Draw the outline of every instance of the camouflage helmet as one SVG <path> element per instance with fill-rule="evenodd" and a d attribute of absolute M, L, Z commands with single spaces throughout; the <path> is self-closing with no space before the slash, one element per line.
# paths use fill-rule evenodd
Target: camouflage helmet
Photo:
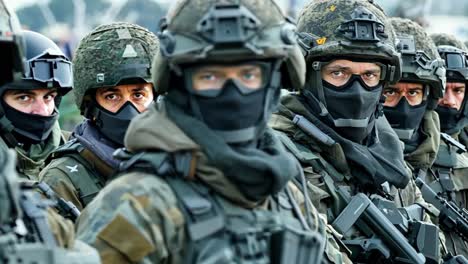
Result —
<path fill-rule="evenodd" d="M 8 8 L 4 1 L 0 1 L 0 50 L 2 61 L 0 68 L 0 86 L 8 82 L 16 80 L 20 80 L 23 74 L 24 70 L 25 57 L 24 56 L 24 41 L 19 22 L 15 13 Z"/>
<path fill-rule="evenodd" d="M 309 79 L 309 73 L 320 67 L 320 62 L 325 62 L 330 61 L 336 58 L 345 58 L 357 61 L 369 61 L 382 63 L 383 69 L 381 79 L 387 82 L 395 83 L 399 80 L 401 73 L 400 56 L 395 47 L 395 34 L 391 24 L 385 14 L 380 7 L 373 3 L 361 0 L 317 0 L 311 2 L 303 8 L 299 16 L 297 26 L 298 32 L 305 35 L 310 34 L 313 36 L 312 41 L 307 39 L 308 44 L 305 48 L 305 55 L 307 67 L 313 67 L 311 71 L 307 70 Z"/>
<path fill-rule="evenodd" d="M 430 36 L 437 47 L 438 46 L 445 45 L 452 46 L 465 51 L 468 51 L 467 47 L 462 41 L 458 40 L 455 36 L 445 33 L 434 33 L 436 34 L 431 34 Z"/>
<path fill-rule="evenodd" d="M 438 53 L 435 45 L 431 39 L 420 25 L 415 22 L 408 19 L 398 18 L 391 18 L 390 20 L 395 30 L 397 37 L 397 50 L 401 53 L 402 59 L 402 77 L 400 81 L 422 83 L 429 86 L 428 109 L 434 109 L 437 105 L 437 99 L 443 98 L 446 80 L 444 62 L 440 57 Z"/>
<path fill-rule="evenodd" d="M 131 82 L 143 82 L 152 83 L 151 76 L 151 65 L 153 57 L 157 51 L 159 44 L 155 35 L 146 29 L 134 24 L 122 22 L 118 22 L 99 26 L 81 40 L 75 55 L 73 72 L 74 80 L 74 93 L 76 103 L 82 114 L 88 117 L 89 106 L 93 99 L 95 89 L 102 87 L 109 87 Z"/>
<path fill-rule="evenodd" d="M 158 37 L 162 46 L 154 61 L 153 72 L 154 83 L 160 93 L 167 92 L 172 73 L 181 74 L 181 65 L 202 62 L 219 62 L 223 63 L 250 60 L 265 60 L 278 59 L 284 61 L 281 68 L 282 76 L 282 88 L 300 87 L 304 84 L 305 66 L 301 51 L 296 41 L 295 28 L 292 22 L 287 19 L 280 8 L 274 0 L 259 1 L 255 0 L 227 0 L 223 1 L 215 0 L 179 0 L 168 13 L 167 17 L 161 21 Z"/>

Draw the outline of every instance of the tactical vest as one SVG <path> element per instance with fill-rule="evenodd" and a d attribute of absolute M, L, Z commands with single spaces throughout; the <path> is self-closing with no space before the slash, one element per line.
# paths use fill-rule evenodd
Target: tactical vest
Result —
<path fill-rule="evenodd" d="M 323 242 L 320 234 L 310 229 L 291 193 L 289 187 L 267 200 L 269 209 L 262 208 L 246 209 L 234 204 L 225 199 L 198 181 L 186 179 L 191 160 L 187 158 L 187 154 L 149 153 L 140 153 L 130 157 L 121 163 L 121 170 L 127 172 L 131 170 L 139 170 L 163 177 L 177 196 L 182 213 L 186 222 L 186 241 L 183 252 L 183 263 L 299 263 L 320 263 L 323 253 Z"/>
<path fill-rule="evenodd" d="M 436 192 L 443 193 L 444 198 L 450 201 L 456 201 L 455 193 L 456 189 L 460 189 L 460 186 L 457 187 L 454 181 L 454 171 L 464 169 L 468 170 L 468 156 L 463 153 L 457 153 L 458 149 L 448 141 L 444 141 L 444 139 L 440 139 L 446 144 L 440 144 L 436 159 L 431 169 L 430 173 L 434 177 L 434 181 L 430 182 L 429 184 Z"/>
<path fill-rule="evenodd" d="M 390 192 L 390 186 L 384 187 L 380 190 L 373 190 L 374 196 L 370 196 L 367 192 L 363 192 L 350 174 L 341 173 L 332 165 L 306 147 L 292 140 L 284 132 L 276 131 L 276 134 L 286 148 L 304 165 L 309 166 L 304 169 L 308 173 L 309 191 L 314 192 L 310 196 L 317 196 L 326 203 L 326 211 L 328 222 L 343 235 L 343 242 L 352 252 L 351 258 L 359 263 L 373 261 L 386 263 L 391 256 L 398 257 L 399 252 L 393 248 L 390 254 L 391 242 L 381 239 L 390 233 L 400 233 L 399 237 L 407 246 L 412 248 L 413 256 L 422 253 L 427 260 L 439 260 L 437 245 L 438 237 L 437 228 L 431 224 L 424 224 L 420 218 L 410 224 L 404 214 L 400 213 L 395 201 L 398 197 L 394 197 Z M 367 209 L 366 200 L 377 207 L 371 210 L 377 210 L 383 213 L 379 221 L 390 223 L 397 229 L 390 228 L 385 231 L 385 235 L 378 235 L 369 223 L 376 219 L 365 222 L 365 217 L 361 217 L 360 212 Z M 435 238 L 429 243 L 422 241 L 415 242 L 411 237 Z M 408 215 L 413 212 L 422 213 L 422 208 L 413 208 L 409 207 L 406 211 Z M 351 201 L 344 201 L 342 193 L 346 193 Z M 409 227 L 421 225 L 425 227 L 419 230 Z M 317 203 L 316 207 L 321 206 Z"/>
<path fill-rule="evenodd" d="M 17 158 L 16 169 L 20 178 L 30 180 L 36 180 L 40 172 L 45 166 L 47 163 L 47 159 L 38 161 L 34 161 L 29 159 L 30 158 L 22 155 L 26 154 L 19 153 L 17 150 Z M 61 131 L 60 140 L 60 145 L 64 145 L 67 141 L 67 133 L 70 133 L 65 131 Z M 6 147 L 11 148 L 7 146 L 7 142 L 12 142 L 10 141 L 4 141 L 8 138 L 0 138 L 1 144 L 0 142 L 0 147 Z M 4 133 L 2 136 L 5 137 Z"/>
<path fill-rule="evenodd" d="M 84 207 L 89 204 L 98 193 L 106 184 L 110 175 L 113 175 L 113 170 L 90 151 L 83 146 L 78 140 L 72 139 L 51 154 L 51 159 L 57 159 L 63 157 L 71 158 L 81 165 L 86 169 L 86 173 L 66 173 L 78 192 L 80 201 Z"/>
<path fill-rule="evenodd" d="M 305 169 L 309 177 L 314 177 L 313 179 L 309 178 L 308 179 L 313 185 L 308 187 L 314 188 L 314 193 L 310 196 L 314 195 L 316 200 L 317 199 L 321 200 L 330 198 L 332 204 L 326 208 L 327 219 L 332 220 L 338 216 L 340 212 L 339 208 L 344 208 L 347 204 L 341 204 L 337 198 L 330 197 L 330 193 L 333 196 L 334 189 L 333 182 L 337 182 L 343 185 L 348 185 L 353 181 L 350 175 L 346 175 L 339 172 L 330 164 L 321 157 L 317 155 L 304 146 L 293 141 L 284 133 L 279 131 L 274 132 L 289 152 L 294 155 L 297 160 L 303 165 L 311 166 Z M 320 204 L 316 204 L 317 209 Z M 326 178 L 329 180 L 324 180 Z"/>

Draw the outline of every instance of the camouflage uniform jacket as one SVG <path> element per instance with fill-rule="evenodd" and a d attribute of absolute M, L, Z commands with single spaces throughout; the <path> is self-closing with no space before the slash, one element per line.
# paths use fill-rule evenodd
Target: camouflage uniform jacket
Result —
<path fill-rule="evenodd" d="M 347 186 L 351 192 L 357 188 L 352 180 L 352 176 L 347 169 L 347 162 L 343 150 L 336 144 L 328 149 L 325 148 L 323 144 L 319 144 L 312 138 L 295 125 L 287 115 L 282 113 L 283 109 L 294 109 L 298 111 L 294 113 L 306 116 L 304 111 L 308 111 L 298 100 L 294 99 L 295 95 L 287 95 L 282 97 L 282 104 L 278 113 L 273 115 L 269 123 L 271 127 L 275 129 L 288 150 L 293 153 L 300 162 L 308 182 L 309 192 L 313 203 L 320 213 L 326 215 L 328 222 L 332 222 L 346 205 L 341 203 L 336 199 L 336 195 L 326 183 L 325 177 L 329 177 L 336 184 L 340 186 Z M 391 185 L 387 193 L 392 198 L 397 207 L 403 207 L 418 203 L 426 203 L 423 199 L 420 191 L 412 179 L 404 189 L 399 189 Z M 423 221 L 431 222 L 430 218 L 428 214 L 424 214 Z M 359 232 L 351 234 L 352 237 L 359 236 Z M 343 179 L 340 182 L 335 180 L 339 178 Z M 408 174 L 411 174 L 408 167 Z M 332 177 L 324 175 L 334 175 Z"/>
<path fill-rule="evenodd" d="M 420 171 L 426 172 L 433 164 L 435 160 L 440 142 L 440 134 L 439 119 L 437 113 L 434 111 L 427 111 L 425 114 L 421 123 L 421 132 L 423 139 L 421 143 L 413 150 L 404 154 L 405 160 L 413 175 L 413 179 L 417 178 Z M 426 208 L 433 215 L 438 213 L 436 209 L 431 205 L 424 202 Z M 419 195 L 417 199 L 415 196 L 412 200 L 422 202 Z M 414 193 L 408 193 L 405 195 L 409 196 L 414 195 Z M 416 191 L 420 196 L 420 190 Z M 409 183 L 414 184 L 413 180 Z M 403 192 L 407 193 L 404 189 Z"/>
<path fill-rule="evenodd" d="M 461 208 L 468 209 L 468 154 L 467 152 L 460 154 L 456 152 L 456 148 L 447 143 L 444 139 L 441 139 L 437 158 L 432 167 L 427 173 L 426 177 L 426 181 L 435 191 L 443 194 L 447 199 L 455 202 Z M 458 236 L 450 232 L 444 232 L 446 240 L 446 246 L 448 251 L 455 255 L 461 254 L 468 258 L 468 243 L 464 241 Z M 458 135 L 452 135 L 453 138 L 458 140 Z"/>
<path fill-rule="evenodd" d="M 330 200 L 334 196 L 328 190 L 323 181 L 322 171 L 314 164 L 322 164 L 326 169 L 327 174 L 333 173 L 343 180 L 338 185 L 348 185 L 354 188 L 350 180 L 352 177 L 346 169 L 347 163 L 343 150 L 339 147 L 334 146 L 329 149 L 325 149 L 323 145 L 319 145 L 313 138 L 307 135 L 300 129 L 286 116 L 280 112 L 272 116 L 270 124 L 281 136 L 283 142 L 288 145 L 287 148 L 300 160 L 307 178 L 308 178 L 311 197 L 316 197 L 313 201 L 319 212 L 327 214 L 330 207 Z M 421 195 L 414 182 L 410 182 L 404 190 L 398 189 L 392 186 L 389 194 L 394 197 L 394 200 L 397 206 L 406 206 L 423 201 Z M 292 98 L 293 94 L 283 97 L 283 101 L 287 101 L 301 104 L 296 100 L 288 100 L 287 97 Z M 308 111 L 304 107 L 303 111 Z"/>
<path fill-rule="evenodd" d="M 52 161 L 40 172 L 39 177 L 40 181 L 46 182 L 55 192 L 58 195 L 66 200 L 72 202 L 81 211 L 97 194 L 106 184 L 113 173 L 113 170 L 96 157 L 75 140 L 71 140 L 66 144 L 62 146 L 51 155 Z"/>
<path fill-rule="evenodd" d="M 66 137 L 64 133 L 60 129 L 58 122 L 55 125 L 51 134 L 45 143 L 32 145 L 30 147 L 28 151 L 20 147 L 15 147 L 16 152 L 17 156 L 17 171 L 20 178 L 30 180 L 38 180 L 39 172 L 45 167 L 48 156 L 62 144 L 66 143 Z M 9 148 L 6 142 L 0 137 L 0 148 Z"/>
<path fill-rule="evenodd" d="M 176 193 L 166 178 L 155 175 L 146 171 L 136 171 L 123 174 L 108 184 L 85 209 L 77 222 L 77 232 L 79 239 L 97 248 L 104 263 L 180 263 L 186 252 L 187 232 L 187 222 L 181 206 L 180 193 Z M 236 186 L 229 181 L 219 170 L 207 164 L 206 158 L 200 150 L 198 145 L 189 138 L 171 121 L 161 112 L 152 108 L 133 120 L 128 130 L 126 138 L 126 147 L 133 152 L 157 150 L 163 150 L 163 153 L 172 153 L 183 150 L 193 150 L 197 158 L 196 167 L 194 171 L 196 184 L 215 190 L 219 195 L 213 195 L 229 208 L 251 213 L 260 213 L 270 211 L 263 205 L 253 204 L 246 199 Z M 314 229 L 329 237 L 331 231 L 325 231 L 324 223 L 317 214 L 313 214 Z M 340 253 L 336 252 L 337 263 L 344 263 Z M 337 246 L 331 237 L 326 248 Z M 221 252 L 210 250 L 209 254 L 216 255 Z M 297 192 L 293 192 L 296 199 L 301 200 Z"/>

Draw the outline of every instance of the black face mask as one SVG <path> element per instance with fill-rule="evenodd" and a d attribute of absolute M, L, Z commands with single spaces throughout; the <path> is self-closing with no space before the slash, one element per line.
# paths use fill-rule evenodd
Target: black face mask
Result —
<path fill-rule="evenodd" d="M 460 118 L 460 111 L 454 108 L 439 105 L 439 106 L 435 109 L 439 116 L 440 120 L 441 131 L 447 133 L 451 134 L 451 133 L 447 131 L 450 131 L 457 127 L 458 124 L 457 124 Z"/>
<path fill-rule="evenodd" d="M 416 106 L 411 106 L 406 99 L 406 97 L 402 97 L 396 106 L 392 107 L 384 106 L 384 112 L 386 117 L 390 124 L 397 134 L 401 140 L 405 141 L 405 142 L 411 139 L 414 133 L 419 127 L 425 113 L 427 106 L 427 101 L 424 101 L 420 104 Z"/>
<path fill-rule="evenodd" d="M 381 97 L 382 85 L 371 87 L 367 86 L 362 80 L 360 76 L 353 76 L 345 85 L 338 87 L 331 84 L 325 81 L 322 82 L 324 89 L 324 94 L 328 111 L 333 121 L 333 125 L 338 133 L 348 139 L 359 143 L 363 141 L 372 130 L 379 101 Z"/>
<path fill-rule="evenodd" d="M 20 142 L 23 143 L 27 143 L 36 144 L 44 141 L 48 138 L 52 131 L 53 127 L 59 116 L 58 112 L 56 110 L 49 116 L 45 116 L 32 114 L 28 114 L 17 110 L 7 104 L 3 102 L 2 105 L 4 109 L 6 118 L 11 121 L 14 127 L 15 127 L 13 131 L 23 137 L 23 139 L 30 140 L 30 142 Z"/>
<path fill-rule="evenodd" d="M 140 113 L 134 105 L 128 100 L 115 114 L 99 106 L 96 107 L 96 125 L 98 129 L 102 134 L 113 142 L 119 145 L 124 146 L 124 137 L 131 120 Z"/>
<path fill-rule="evenodd" d="M 228 80 L 224 85 L 220 94 L 215 97 L 206 97 L 202 95 L 193 95 L 194 101 L 200 111 L 201 119 L 212 129 L 219 133 L 228 143 L 237 143 L 252 140 L 255 136 L 256 125 L 261 121 L 264 114 L 264 105 L 267 88 L 262 88 L 256 91 L 246 94 L 241 93 L 240 88 L 236 82 Z"/>
<path fill-rule="evenodd" d="M 260 118 L 262 113 L 263 107 L 264 89 L 260 89 L 250 94 L 244 95 L 240 92 L 235 82 L 229 80 L 224 86 L 220 95 L 214 98 L 209 98 L 196 95 L 195 97 L 200 109 L 202 115 L 205 122 L 210 128 L 223 131 L 236 130 L 247 128 L 255 125 Z"/>

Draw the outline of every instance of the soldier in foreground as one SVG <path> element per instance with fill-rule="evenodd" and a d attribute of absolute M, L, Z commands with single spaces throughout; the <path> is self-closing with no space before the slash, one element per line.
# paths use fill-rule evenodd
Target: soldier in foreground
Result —
<path fill-rule="evenodd" d="M 150 73 L 152 59 L 158 49 L 158 41 L 154 34 L 139 26 L 127 23 L 114 23 L 98 27 L 82 39 L 76 53 L 74 61 L 74 92 L 76 103 L 82 114 L 86 119 L 75 128 L 70 141 L 52 154 L 53 159 L 40 175 L 40 179 L 50 185 L 59 196 L 73 203 L 80 211 L 90 202 L 112 177 L 118 168 L 119 162 L 111 156 L 117 148 L 123 147 L 123 139 L 131 119 L 147 109 L 153 102 L 155 96 Z"/>
<path fill-rule="evenodd" d="M 319 232 L 325 235 L 325 227 L 309 201 L 291 183 L 296 177 L 303 189 L 300 169 L 293 156 L 287 152 L 266 124 L 279 99 L 281 87 L 299 87 L 303 85 L 304 62 L 294 34 L 294 26 L 287 21 L 274 1 L 243 0 L 233 4 L 217 1 L 196 0 L 192 1 L 178 1 L 169 12 L 167 19 L 162 21 L 159 36 L 161 49 L 154 61 L 153 76 L 158 92 L 167 93 L 162 102 L 133 120 L 125 137 L 126 150 L 116 154 L 123 160 L 121 166 L 123 173 L 103 189 L 84 211 L 76 224 L 79 238 L 96 247 L 105 263 L 319 263 L 323 254 L 322 237 Z M 302 196 L 302 204 L 295 200 Z"/>
<path fill-rule="evenodd" d="M 278 113 L 274 114 L 270 123 L 278 132 L 284 144 L 300 161 L 309 183 L 310 196 L 319 211 L 327 216 L 328 222 L 344 236 L 342 241 L 352 250 L 352 260 L 361 263 L 375 262 L 380 263 L 402 259 L 411 263 L 437 263 L 440 259 L 439 255 L 438 230 L 435 225 L 425 222 L 424 210 L 418 206 L 405 210 L 410 217 L 401 215 L 398 208 L 412 205 L 423 201 L 414 183 L 409 185 L 411 175 L 405 164 L 400 141 L 382 113 L 383 88 L 399 80 L 401 72 L 400 57 L 395 47 L 395 35 L 391 24 L 381 9 L 370 1 L 353 1 L 334 0 L 330 1 L 314 1 L 304 7 L 298 19 L 298 30 L 304 50 L 307 65 L 306 84 L 298 93 L 282 97 Z M 417 241 L 412 238 L 419 232 L 408 226 L 418 226 L 426 228 L 427 233 L 418 235 L 425 236 L 426 241 Z"/>
<path fill-rule="evenodd" d="M 440 193 L 443 198 L 461 208 L 468 209 L 468 154 L 466 151 L 466 133 L 465 129 L 468 124 L 468 116 L 466 88 L 468 81 L 468 54 L 463 44 L 451 36 L 444 34 L 439 34 L 433 38 L 437 46 L 440 56 L 445 60 L 447 72 L 447 83 L 444 96 L 440 100 L 436 110 L 440 118 L 441 135 L 440 144 L 436 159 L 433 166 L 427 173 L 427 182 L 436 193 Z M 453 254 L 459 254 L 468 257 L 468 231 L 464 234 L 465 240 L 462 239 L 453 228 L 443 228 L 446 239 L 446 245 L 449 251 Z M 468 214 L 464 213 L 466 218 L 465 223 L 468 229 Z"/>
<path fill-rule="evenodd" d="M 72 89 L 72 70 L 71 63 L 53 41 L 38 33 L 24 30 L 22 34 L 24 39 L 26 60 L 26 72 L 22 79 L 7 83 L 0 87 L 1 102 L 0 107 L 0 123 L 1 129 L 0 148 L 13 148 L 18 153 L 17 170 L 21 178 L 27 180 L 37 180 L 40 170 L 44 168 L 47 157 L 60 145 L 65 143 L 66 139 L 58 124 L 58 106 L 62 97 Z"/>
<path fill-rule="evenodd" d="M 49 201 L 42 200 L 36 192 L 19 187 L 19 180 L 15 169 L 17 163 L 15 158 L 17 151 L 6 148 L 0 148 L 0 263 L 21 263 L 25 264 L 40 263 L 100 263 L 97 252 L 80 241 L 75 241 L 72 223 L 64 220 L 48 207 Z M 21 32 L 19 30 L 19 24 L 16 19 L 16 15 L 12 12 L 0 0 L 0 15 L 3 21 L 8 21 L 2 24 L 2 37 L 0 41 L 0 51 L 5 53 L 0 64 L 1 70 L 0 84 L 6 83 L 18 85 L 24 81 L 23 63 L 24 59 L 23 55 L 24 51 Z M 54 61 L 53 56 L 47 58 Z M 21 89 L 18 93 L 24 93 Z"/>

